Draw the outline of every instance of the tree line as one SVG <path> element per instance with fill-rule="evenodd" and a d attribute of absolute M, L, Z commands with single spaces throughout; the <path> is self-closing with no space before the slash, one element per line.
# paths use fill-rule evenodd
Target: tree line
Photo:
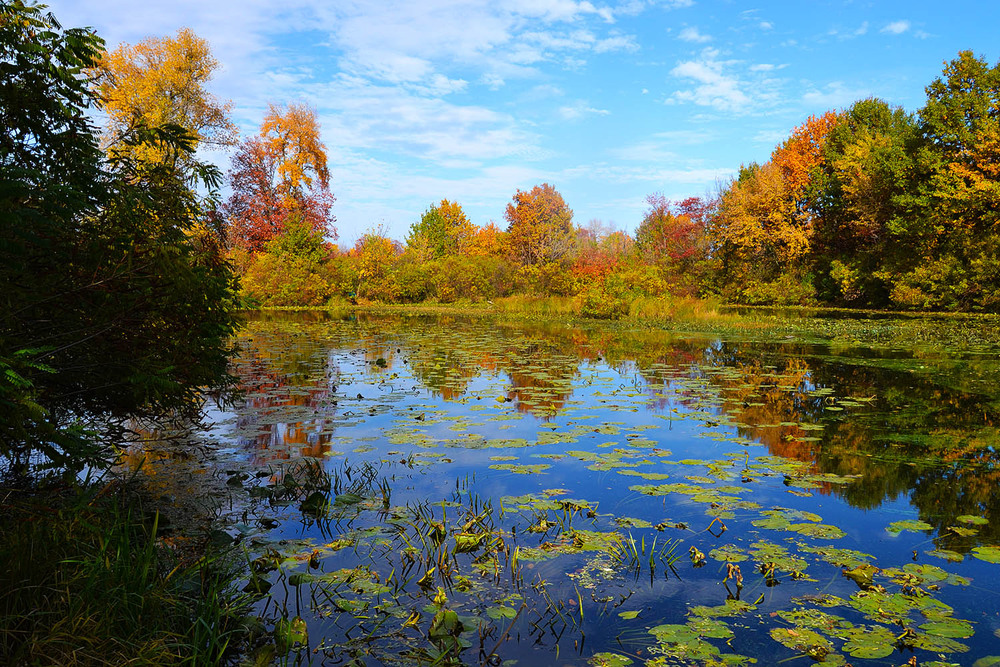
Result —
<path fill-rule="evenodd" d="M 266 120 L 259 137 L 243 143 L 228 176 L 234 195 L 222 209 L 231 257 L 240 269 L 244 293 L 261 305 L 321 305 L 346 299 L 385 302 L 480 300 L 517 294 L 580 295 L 584 313 L 612 317 L 623 312 L 632 296 L 712 296 L 740 304 L 813 304 L 892 309 L 991 311 L 1000 310 L 1000 231 L 1000 67 L 963 50 L 928 87 L 926 104 L 914 114 L 874 97 L 807 119 L 761 163 L 744 164 L 734 178 L 717 186 L 712 194 L 672 202 L 660 194 L 649 194 L 644 215 L 633 236 L 594 220 L 578 226 L 561 194 L 548 182 L 514 194 L 503 214 L 503 224 L 473 225 L 457 202 L 446 199 L 428 206 L 402 242 L 389 238 L 382 228 L 370 230 L 345 252 L 328 242 L 335 237 L 326 180 L 314 166 L 324 198 L 291 197 L 296 180 L 269 173 L 255 177 L 267 160 L 246 161 L 244 151 L 256 142 L 275 140 Z"/>
<path fill-rule="evenodd" d="M 327 155 L 315 111 L 303 104 L 271 105 L 256 135 L 240 139 L 228 118 L 229 106 L 211 98 L 204 86 L 216 65 L 205 42 L 185 29 L 175 37 L 149 40 L 105 54 L 95 71 L 112 138 L 128 131 L 138 117 L 150 127 L 167 121 L 187 128 L 193 139 L 234 148 L 226 178 L 230 196 L 214 201 L 207 219 L 250 304 L 269 306 L 318 306 L 345 301 L 401 302 L 483 300 L 518 294 L 579 296 L 583 313 L 611 318 L 626 312 L 631 298 L 693 295 L 744 304 L 814 304 L 893 309 L 995 311 L 1000 309 L 1000 236 L 995 228 L 1000 209 L 1000 66 L 961 51 L 926 88 L 927 102 L 913 114 L 874 97 L 804 120 L 763 162 L 742 165 L 736 176 L 705 195 L 672 201 L 654 192 L 633 235 L 593 220 L 580 226 L 560 193 L 547 182 L 514 193 L 499 222 L 474 226 L 456 200 L 432 202 L 401 241 L 390 238 L 382 227 L 369 230 L 348 250 L 338 249 Z M 157 149 L 111 140 L 109 156 L 128 150 L 138 159 L 152 160 Z"/>

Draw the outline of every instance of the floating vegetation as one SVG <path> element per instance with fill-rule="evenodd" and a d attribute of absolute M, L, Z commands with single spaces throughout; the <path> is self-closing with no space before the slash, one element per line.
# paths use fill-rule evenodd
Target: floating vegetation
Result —
<path fill-rule="evenodd" d="M 824 324 L 821 335 L 795 330 L 773 339 L 745 329 L 710 336 L 550 323 L 527 325 L 361 315 L 342 321 L 276 316 L 250 323 L 234 372 L 244 385 L 244 402 L 218 415 L 225 473 L 216 496 L 227 532 L 247 553 L 246 592 L 254 597 L 270 659 L 364 664 L 487 665 L 556 663 L 625 666 L 772 664 L 806 656 L 821 664 L 899 664 L 911 656 L 921 665 L 988 662 L 999 601 L 984 593 L 1000 557 L 1000 521 L 990 513 L 1000 499 L 1000 395 L 999 347 L 951 351 L 880 324 Z"/>

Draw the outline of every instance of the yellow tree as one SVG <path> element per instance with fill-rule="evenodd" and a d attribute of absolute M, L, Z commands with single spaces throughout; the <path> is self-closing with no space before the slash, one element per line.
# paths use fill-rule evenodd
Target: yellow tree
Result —
<path fill-rule="evenodd" d="M 213 57 L 208 43 L 187 28 L 181 28 L 175 37 L 149 38 L 134 45 L 123 44 L 110 53 L 106 53 L 93 71 L 100 108 L 108 115 L 104 144 L 111 157 L 129 156 L 141 162 L 154 163 L 169 161 L 173 165 L 189 171 L 194 159 L 184 152 L 172 151 L 157 143 L 136 143 L 124 141 L 140 128 L 153 129 L 169 125 L 179 126 L 185 130 L 194 149 L 201 143 L 216 146 L 232 145 L 235 141 L 236 129 L 229 117 L 231 103 L 220 101 L 205 88 L 218 64 Z"/>
<path fill-rule="evenodd" d="M 523 265 L 534 266 L 567 259 L 574 247 L 575 238 L 572 222 L 572 210 L 568 208 L 560 193 L 551 185 L 544 183 L 540 186 L 535 186 L 529 191 L 516 190 L 513 201 L 506 206 L 505 217 L 509 224 L 508 231 L 509 248 Z"/>
<path fill-rule="evenodd" d="M 320 139 L 318 119 L 314 110 L 303 104 L 291 104 L 283 109 L 270 104 L 261 127 L 260 133 L 267 152 L 275 160 L 280 187 L 288 197 L 294 197 L 312 188 L 315 180 L 322 189 L 329 186 L 326 148 Z"/>
<path fill-rule="evenodd" d="M 396 299 L 399 289 L 393 270 L 395 264 L 401 252 L 399 245 L 389 238 L 384 228 L 380 226 L 367 232 L 358 240 L 351 252 L 357 263 L 358 279 L 356 290 L 357 296 L 377 301 L 390 302 Z"/>
<path fill-rule="evenodd" d="M 493 257 L 505 255 L 507 244 L 506 233 L 498 227 L 494 221 L 490 221 L 487 225 L 475 228 L 473 234 L 464 250 L 465 255 L 475 257 Z"/>
<path fill-rule="evenodd" d="M 721 195 L 719 209 L 712 222 L 711 232 L 716 258 L 721 261 L 724 280 L 728 280 L 727 291 L 735 298 L 751 301 L 799 301 L 808 297 L 813 289 L 807 278 L 807 262 L 813 243 L 813 207 L 809 199 L 810 185 L 824 163 L 824 149 L 829 133 L 844 119 L 842 114 L 828 112 L 820 116 L 813 116 L 793 130 L 789 138 L 775 149 L 767 163 L 741 169 L 738 179 Z"/>

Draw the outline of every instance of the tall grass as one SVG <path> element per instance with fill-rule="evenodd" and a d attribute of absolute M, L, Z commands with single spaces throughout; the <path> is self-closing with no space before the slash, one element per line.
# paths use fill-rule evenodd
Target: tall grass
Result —
<path fill-rule="evenodd" d="M 544 296 L 513 295 L 497 299 L 492 303 L 491 312 L 506 314 L 529 315 L 542 317 L 575 316 L 579 315 L 579 300 L 574 297 Z"/>
<path fill-rule="evenodd" d="M 144 512 L 140 499 L 125 485 L 117 483 L 100 487 L 81 487 L 31 492 L 0 490 L 0 593 L 0 665 L 217 665 L 232 647 L 247 612 L 248 603 L 234 588 L 237 573 L 220 558 L 199 557 L 186 564 L 157 540 L 158 515 Z"/>

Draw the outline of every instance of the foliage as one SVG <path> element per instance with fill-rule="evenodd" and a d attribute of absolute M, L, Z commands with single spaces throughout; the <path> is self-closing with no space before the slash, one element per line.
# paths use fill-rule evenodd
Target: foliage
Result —
<path fill-rule="evenodd" d="M 627 233 L 607 227 L 598 220 L 591 220 L 586 227 L 577 229 L 576 250 L 572 271 L 579 281 L 585 283 L 602 278 L 622 265 L 632 253 L 634 245 L 632 238 Z"/>
<path fill-rule="evenodd" d="M 134 45 L 123 44 L 113 51 L 105 54 L 91 71 L 94 77 L 100 109 L 109 117 L 104 142 L 111 157 L 129 156 L 136 161 L 154 163 L 166 160 L 179 160 L 178 168 L 192 167 L 194 158 L 188 153 L 171 151 L 169 147 L 148 142 L 138 143 L 131 140 L 137 127 L 154 128 L 170 125 L 183 128 L 190 134 L 192 149 L 202 142 L 215 147 L 233 145 L 237 130 L 229 118 L 231 103 L 219 102 L 205 87 L 218 65 L 207 42 L 186 28 L 181 28 L 174 38 L 148 38 Z"/>
<path fill-rule="evenodd" d="M 336 238 L 335 219 L 331 212 L 335 199 L 329 188 L 329 176 L 325 146 L 320 142 L 318 122 L 314 111 L 305 106 L 291 105 L 284 112 L 271 105 L 260 129 L 259 136 L 247 138 L 240 143 L 232 159 L 228 179 L 233 192 L 221 210 L 227 224 L 228 242 L 253 254 L 262 251 L 268 242 L 281 234 L 291 219 L 302 220 L 323 237 Z"/>
<path fill-rule="evenodd" d="M 430 257 L 439 257 L 464 253 L 476 233 L 476 227 L 470 222 L 460 204 L 443 199 L 439 204 L 433 205 L 422 215 L 420 221 L 412 225 L 407 240 L 407 247 L 425 246 Z"/>
<path fill-rule="evenodd" d="M 291 218 L 286 224 L 284 232 L 269 241 L 263 252 L 253 255 L 241 282 L 244 294 L 265 307 L 325 305 L 334 294 L 334 289 L 327 277 L 325 267 L 331 252 L 322 235 L 301 219 Z"/>
<path fill-rule="evenodd" d="M 574 247 L 574 236 L 572 224 L 572 210 L 568 208 L 560 194 L 548 183 L 534 186 L 530 191 L 517 190 L 511 203 L 507 205 L 504 216 L 508 223 L 507 233 L 510 252 L 523 266 L 536 266 L 568 259 Z"/>
<path fill-rule="evenodd" d="M 994 230 L 1000 219 L 1000 105 L 1000 62 L 992 66 L 969 51 L 964 51 L 944 67 L 943 75 L 927 86 L 928 101 L 918 114 L 921 133 L 927 145 L 920 158 L 929 171 L 926 188 L 929 221 L 935 237 L 932 252 L 947 263 L 955 262 L 963 273 L 975 273 L 958 293 L 936 295 L 935 289 L 930 291 L 932 305 L 937 307 L 969 309 L 995 305 L 995 292 L 1000 286 L 992 279 L 995 275 L 981 270 L 982 264 L 996 262 Z"/>
<path fill-rule="evenodd" d="M 628 285 L 620 273 L 613 273 L 606 276 L 597 284 L 590 287 L 582 296 L 581 315 L 588 318 L 617 320 L 628 315 L 630 309 L 632 296 Z"/>
<path fill-rule="evenodd" d="M 233 304 L 234 279 L 212 240 L 197 197 L 187 186 L 188 175 L 177 165 L 194 164 L 191 143 L 171 128 L 148 130 L 139 128 L 122 139 L 140 149 L 153 143 L 168 159 L 152 163 L 124 154 L 107 163 L 98 146 L 98 135 L 84 114 L 92 101 L 85 73 L 97 63 L 103 42 L 87 30 L 62 30 L 52 16 L 18 2 L 3 5 L 0 26 L 0 114 L 7 130 L 0 159 L 3 169 L 0 203 L 6 222 L 0 226 L 0 278 L 5 286 L 0 311 L 0 412 L 0 453 L 23 472 L 35 452 L 45 455 L 48 463 L 72 470 L 103 459 L 125 419 L 174 411 L 196 412 L 201 388 L 226 385 L 229 338 L 236 325 Z M 99 427 L 104 440 L 84 432 Z"/>
<path fill-rule="evenodd" d="M 792 130 L 763 164 L 749 163 L 715 195 L 670 201 L 661 193 L 651 194 L 633 237 L 595 220 L 577 228 L 564 198 L 548 183 L 517 191 L 503 213 L 508 228 L 473 226 L 458 203 L 446 199 L 430 206 L 410 228 L 404 253 L 382 233 L 366 235 L 350 253 L 320 263 L 332 293 L 385 302 L 480 300 L 515 294 L 530 296 L 583 296 L 587 311 L 600 311 L 610 285 L 623 281 L 633 298 L 714 296 L 735 303 L 762 305 L 829 304 L 856 307 L 950 310 L 1000 310 L 1000 116 L 1000 63 L 993 66 L 969 52 L 961 52 L 927 88 L 927 104 L 914 115 L 876 98 L 859 100 L 846 109 L 811 116 Z M 291 127 L 312 128 L 302 136 L 317 137 L 314 114 L 294 106 L 286 113 L 272 108 L 260 137 L 242 143 L 230 176 L 235 194 L 225 208 L 232 261 L 249 271 L 251 257 L 282 232 L 292 213 L 321 230 L 328 218 L 333 196 L 314 189 L 327 183 L 321 144 L 295 140 Z M 287 301 L 290 295 L 269 301 L 263 296 L 282 282 L 268 277 L 280 264 L 262 259 L 252 280 L 264 302 Z M 300 153 L 304 158 L 284 166 L 290 146 L 320 146 Z M 303 279 L 304 302 L 322 302 L 322 295 Z M 210 246 L 212 227 L 204 226 L 198 237 Z"/>
<path fill-rule="evenodd" d="M 888 305 L 890 277 L 901 271 L 913 260 L 913 248 L 921 243 L 920 213 L 913 210 L 911 192 L 916 171 L 913 157 L 916 127 L 912 117 L 899 108 L 892 108 L 882 100 L 866 99 L 855 103 L 844 113 L 843 121 L 831 130 L 824 146 L 822 166 L 814 176 L 815 196 L 811 206 L 814 213 L 813 248 L 816 265 L 819 296 L 827 301 L 846 304 L 881 306 Z"/>
<path fill-rule="evenodd" d="M 477 227 L 474 234 L 466 247 L 465 254 L 472 256 L 499 257 L 507 254 L 508 239 L 506 234 L 492 221 L 482 227 Z"/>
<path fill-rule="evenodd" d="M 401 250 L 396 242 L 392 241 L 381 227 L 365 233 L 357 242 L 352 252 L 357 262 L 357 282 L 353 287 L 353 292 L 357 297 L 374 301 L 389 302 L 396 300 L 400 290 L 395 271 L 394 265 Z"/>

